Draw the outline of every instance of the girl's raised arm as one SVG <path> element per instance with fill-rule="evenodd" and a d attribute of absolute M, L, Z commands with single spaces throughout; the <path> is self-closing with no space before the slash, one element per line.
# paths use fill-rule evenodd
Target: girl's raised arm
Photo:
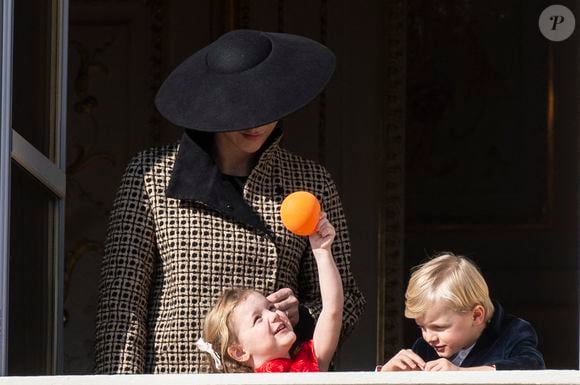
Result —
<path fill-rule="evenodd" d="M 341 278 L 332 255 L 331 248 L 335 235 L 334 227 L 329 223 L 323 211 L 316 232 L 309 237 L 310 242 L 317 265 L 322 303 L 322 309 L 315 327 L 313 339 L 314 347 L 318 362 L 319 367 L 321 371 L 327 371 L 337 347 L 338 342 L 342 325 L 343 307 L 344 301 L 343 288 Z"/>

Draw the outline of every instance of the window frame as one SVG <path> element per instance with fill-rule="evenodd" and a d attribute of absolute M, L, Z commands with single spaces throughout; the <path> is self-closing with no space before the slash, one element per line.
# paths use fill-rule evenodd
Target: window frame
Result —
<path fill-rule="evenodd" d="M 50 232 L 51 238 L 48 245 L 51 249 L 52 259 L 49 263 L 50 286 L 49 291 L 50 310 L 49 341 L 51 346 L 47 364 L 49 374 L 62 373 L 63 363 L 63 302 L 65 199 L 66 193 L 66 135 L 68 36 L 68 18 L 69 0 L 53 0 L 51 9 L 52 23 L 50 63 L 51 67 L 50 96 L 50 111 L 51 117 L 48 129 L 51 137 L 50 159 L 24 139 L 21 135 L 12 128 L 12 67 L 14 36 L 14 0 L 3 0 L 1 4 L 0 25 L 1 36 L 0 79 L 0 376 L 7 375 L 8 364 L 9 302 L 10 213 L 11 209 L 11 160 L 15 161 L 26 170 L 39 182 L 52 192 L 56 199 L 49 211 L 51 227 Z"/>

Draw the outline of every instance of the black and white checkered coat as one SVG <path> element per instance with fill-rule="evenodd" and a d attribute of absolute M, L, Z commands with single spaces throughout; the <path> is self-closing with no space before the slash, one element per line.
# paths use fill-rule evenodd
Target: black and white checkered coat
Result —
<path fill-rule="evenodd" d="M 143 151 L 132 160 L 125 172 L 113 206 L 103 261 L 96 335 L 96 369 L 98 373 L 182 373 L 208 370 L 194 345 L 201 333 L 203 317 L 226 287 L 252 287 L 267 294 L 289 286 L 316 319 L 321 306 L 315 262 L 306 237 L 298 237 L 287 231 L 281 223 L 279 209 L 284 196 L 298 190 L 311 191 L 318 197 L 337 233 L 332 252 L 343 280 L 345 298 L 343 335 L 350 332 L 363 310 L 365 302 L 350 271 L 350 246 L 347 225 L 336 188 L 329 174 L 322 166 L 293 154 L 279 147 L 277 141 L 268 146 L 248 178 L 242 196 L 219 172 L 211 158 L 186 131 L 180 143 Z"/>

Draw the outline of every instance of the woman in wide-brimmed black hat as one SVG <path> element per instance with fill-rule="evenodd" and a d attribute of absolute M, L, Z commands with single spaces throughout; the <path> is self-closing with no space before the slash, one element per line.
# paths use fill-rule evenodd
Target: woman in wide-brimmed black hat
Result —
<path fill-rule="evenodd" d="M 307 190 L 316 195 L 336 230 L 333 253 L 343 281 L 345 301 L 344 308 L 343 334 L 349 333 L 362 312 L 365 302 L 350 271 L 350 247 L 347 225 L 335 185 L 327 171 L 319 164 L 302 158 L 279 147 L 281 133 L 278 121 L 306 105 L 324 89 L 334 71 L 335 57 L 329 49 L 310 39 L 296 35 L 245 30 L 237 30 L 225 34 L 187 59 L 172 72 L 160 88 L 155 103 L 162 115 L 174 124 L 186 128 L 179 143 L 142 151 L 127 167 L 112 210 L 102 269 L 101 294 L 97 316 L 96 367 L 98 373 L 172 373 L 208 371 L 194 344 L 201 334 L 203 316 L 226 287 L 249 287 L 272 295 L 268 298 L 304 331 L 320 311 L 320 297 L 314 261 L 306 238 L 292 234 L 282 226 L 279 211 L 283 198 L 296 190 Z"/>

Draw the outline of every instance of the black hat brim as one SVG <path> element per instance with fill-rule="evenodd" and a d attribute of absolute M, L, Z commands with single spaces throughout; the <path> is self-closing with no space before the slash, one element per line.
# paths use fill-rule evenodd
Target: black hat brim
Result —
<path fill-rule="evenodd" d="M 166 79 L 159 90 L 154 103 L 162 115 L 175 125 L 190 129 L 211 132 L 222 132 L 239 130 L 261 126 L 278 120 L 304 107 L 324 89 L 333 74 L 335 66 L 335 56 L 328 48 L 313 40 L 298 35 L 252 31 L 267 37 L 271 44 L 271 49 L 266 58 L 256 65 L 244 71 L 233 73 L 222 73 L 211 70 L 207 63 L 207 55 L 212 45 L 207 46 L 194 54 L 178 66 Z"/>

